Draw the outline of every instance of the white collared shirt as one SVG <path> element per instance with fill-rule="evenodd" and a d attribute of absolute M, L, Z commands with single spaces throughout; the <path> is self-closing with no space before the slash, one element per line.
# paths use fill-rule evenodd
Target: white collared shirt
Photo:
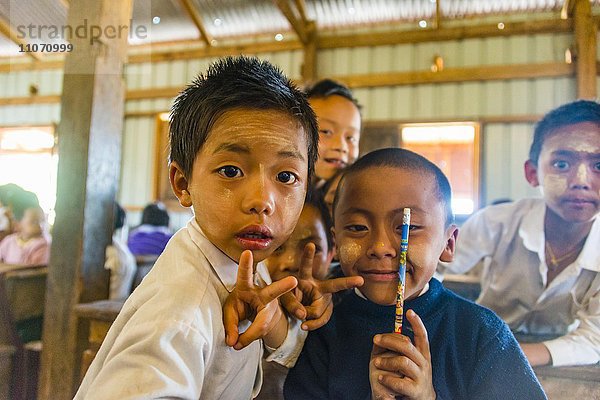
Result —
<path fill-rule="evenodd" d="M 543 199 L 524 199 L 516 202 L 487 207 L 468 219 L 459 231 L 456 254 L 452 263 L 440 265 L 440 269 L 455 273 L 465 273 L 483 259 L 484 267 L 481 276 L 482 290 L 477 302 L 493 310 L 506 321 L 514 332 L 543 335 L 562 335 L 556 339 L 543 342 L 550 352 L 554 366 L 597 363 L 600 359 L 600 218 L 596 218 L 583 248 L 577 259 L 547 285 L 548 268 L 545 259 L 544 219 L 546 207 Z"/>
<path fill-rule="evenodd" d="M 164 398 L 193 399 L 249 399 L 257 395 L 262 383 L 262 370 L 260 361 L 263 353 L 262 341 L 256 341 L 240 351 L 226 346 L 222 315 L 223 303 L 235 285 L 238 265 L 215 246 L 203 235 L 194 219 L 174 235 L 150 272 L 129 298 L 111 328 L 76 394 L 75 399 L 141 399 Z M 298 343 L 305 334 L 300 328 L 300 323 L 293 319 L 285 342 L 267 358 L 288 367 L 293 365 L 302 347 Z M 267 268 L 260 262 L 256 267 L 255 282 L 261 286 L 271 283 Z M 239 326 L 242 333 L 250 324 L 246 321 Z"/>

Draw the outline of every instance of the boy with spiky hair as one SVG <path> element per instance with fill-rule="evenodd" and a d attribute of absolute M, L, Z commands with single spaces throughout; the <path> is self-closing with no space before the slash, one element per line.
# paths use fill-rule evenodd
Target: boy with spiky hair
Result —
<path fill-rule="evenodd" d="M 290 277 L 271 284 L 267 268 L 261 262 L 289 237 L 300 214 L 317 154 L 318 136 L 315 117 L 304 95 L 273 65 L 255 58 L 237 57 L 217 61 L 177 97 L 171 115 L 170 140 L 170 179 L 172 188 L 182 206 L 193 208 L 194 218 L 171 239 L 149 274 L 127 301 L 106 337 L 77 394 L 76 399 L 166 398 L 205 399 L 248 399 L 259 393 L 262 377 L 260 362 L 264 346 L 273 351 L 269 357 L 283 364 L 294 361 L 299 323 L 284 313 L 277 298 L 297 286 L 297 278 Z"/>

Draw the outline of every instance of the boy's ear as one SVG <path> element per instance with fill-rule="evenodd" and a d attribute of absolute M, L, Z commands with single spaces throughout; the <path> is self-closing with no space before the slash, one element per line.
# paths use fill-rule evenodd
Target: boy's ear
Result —
<path fill-rule="evenodd" d="M 191 196 L 188 189 L 188 181 L 179 165 L 174 161 L 170 163 L 169 170 L 169 177 L 171 186 L 174 193 L 178 199 L 180 204 L 184 207 L 189 207 L 192 205 Z"/>
<path fill-rule="evenodd" d="M 445 236 L 448 238 L 445 246 L 439 258 L 440 261 L 445 262 L 451 262 L 453 259 L 455 251 L 456 242 L 458 234 L 458 229 L 456 225 L 452 224 L 445 232 Z"/>
<path fill-rule="evenodd" d="M 537 167 L 531 160 L 527 160 L 524 165 L 524 170 L 526 179 L 532 187 L 536 187 L 539 186 L 539 183 Z"/>

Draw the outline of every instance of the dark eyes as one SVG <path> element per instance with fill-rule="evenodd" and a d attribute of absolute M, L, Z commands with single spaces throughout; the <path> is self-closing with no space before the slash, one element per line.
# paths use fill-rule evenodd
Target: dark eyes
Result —
<path fill-rule="evenodd" d="M 351 232 L 361 232 L 366 231 L 368 230 L 366 226 L 362 225 L 349 225 L 345 227 L 345 229 Z"/>
<path fill-rule="evenodd" d="M 244 176 L 244 175 L 241 169 L 237 167 L 228 165 L 229 166 L 224 166 L 218 169 L 217 172 L 220 175 L 227 178 L 238 178 Z M 276 179 L 280 182 L 286 184 L 293 184 L 298 181 L 298 177 L 293 173 L 288 171 L 284 171 L 277 174 Z"/>
<path fill-rule="evenodd" d="M 298 177 L 294 174 L 288 171 L 284 171 L 277 174 L 277 180 L 283 183 L 288 184 L 292 184 L 297 182 L 298 181 Z"/>
<path fill-rule="evenodd" d="M 330 130 L 326 129 L 323 129 L 319 130 L 319 133 L 325 135 L 331 135 L 333 132 Z"/>
<path fill-rule="evenodd" d="M 347 141 L 351 143 L 355 143 L 357 142 L 357 138 L 354 136 L 348 136 L 346 139 Z"/>
<path fill-rule="evenodd" d="M 594 168 L 596 171 L 600 171 L 600 162 L 599 162 L 595 164 L 594 163 Z"/>
<path fill-rule="evenodd" d="M 562 160 L 558 160 L 554 162 L 553 161 L 552 166 L 555 168 L 559 170 L 564 170 L 568 169 L 570 165 L 567 161 Z"/>
<path fill-rule="evenodd" d="M 219 168 L 217 172 L 221 175 L 228 178 L 234 178 L 243 176 L 242 172 L 239 168 L 232 166 L 226 166 Z"/>

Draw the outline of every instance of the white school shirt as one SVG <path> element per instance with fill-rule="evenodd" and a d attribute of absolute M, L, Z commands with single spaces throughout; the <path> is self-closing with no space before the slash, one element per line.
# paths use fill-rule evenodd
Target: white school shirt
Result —
<path fill-rule="evenodd" d="M 262 370 L 260 361 L 263 353 L 262 341 L 255 341 L 240 351 L 226 346 L 222 315 L 222 304 L 235 285 L 238 265 L 211 243 L 202 233 L 193 219 L 173 237 L 149 273 L 127 301 L 111 327 L 101 347 L 76 394 L 75 399 L 154 399 L 158 398 L 181 399 L 249 399 L 257 395 L 262 383 Z M 300 329 L 300 323 L 294 319 L 283 344 L 268 357 L 287 367 L 292 367 L 301 349 L 297 339 L 305 334 Z M 254 280 L 262 286 L 271 282 L 265 265 L 259 262 Z M 249 321 L 239 325 L 241 333 L 248 327 Z"/>
<path fill-rule="evenodd" d="M 491 206 L 479 211 L 466 221 L 459 231 L 455 257 L 452 263 L 440 265 L 441 271 L 445 269 L 453 273 L 465 273 L 475 266 L 480 260 L 484 259 L 484 266 L 481 276 L 482 291 L 476 302 L 493 310 L 506 321 L 512 330 L 517 333 L 561 336 L 555 339 L 544 342 L 552 357 L 552 364 L 556 366 L 598 363 L 600 359 L 600 218 L 596 218 L 583 248 L 577 259 L 563 271 L 546 287 L 548 269 L 545 259 L 544 219 L 546 207 L 543 199 L 524 199 L 516 202 Z"/>

